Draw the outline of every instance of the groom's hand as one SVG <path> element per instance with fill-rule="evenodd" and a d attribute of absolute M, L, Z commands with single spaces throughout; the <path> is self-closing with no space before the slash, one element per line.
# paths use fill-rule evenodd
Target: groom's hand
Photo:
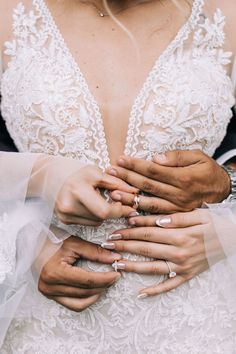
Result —
<path fill-rule="evenodd" d="M 80 259 L 84 259 L 105 264 L 111 264 L 115 261 L 121 259 L 120 255 L 104 249 L 97 245 L 83 240 L 77 237 L 72 236 L 64 241 L 62 247 L 49 260 L 44 266 L 41 272 L 38 287 L 40 292 L 47 297 L 55 301 L 71 310 L 78 312 L 82 311 L 97 301 L 107 288 L 116 282 L 120 278 L 120 274 L 114 271 L 106 272 L 97 272 L 87 271 L 74 265 L 74 263 Z"/>
<path fill-rule="evenodd" d="M 226 171 L 221 167 L 211 158 L 199 150 L 193 150 L 183 151 L 177 150 L 175 151 L 170 151 L 165 154 L 155 155 L 151 161 L 143 160 L 131 157 L 123 156 L 118 160 L 118 166 L 110 167 L 107 172 L 122 179 L 133 186 L 151 195 L 150 197 L 146 196 L 140 196 L 139 205 L 139 209 L 145 211 L 153 213 L 170 213 L 182 211 L 189 211 L 202 206 L 203 202 L 212 203 L 222 202 L 230 193 L 230 180 Z M 126 205 L 134 205 L 134 195 L 120 191 L 115 191 L 111 193 L 113 200 L 120 201 Z"/>

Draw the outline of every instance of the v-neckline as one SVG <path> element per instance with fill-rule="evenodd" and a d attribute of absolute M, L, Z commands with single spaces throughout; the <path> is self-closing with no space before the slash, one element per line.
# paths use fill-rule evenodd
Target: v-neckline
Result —
<path fill-rule="evenodd" d="M 184 43 L 184 41 L 188 39 L 189 34 L 194 28 L 198 22 L 204 4 L 204 0 L 194 0 L 192 6 L 191 13 L 186 21 L 177 32 L 175 36 L 156 59 L 154 63 L 136 96 L 130 109 L 124 149 L 124 155 L 135 155 L 137 151 L 139 128 L 142 122 L 143 109 L 150 90 L 163 62 L 174 52 L 176 48 Z M 102 113 L 99 104 L 89 88 L 87 81 L 80 68 L 79 64 L 74 57 L 59 28 L 55 21 L 53 16 L 45 1 L 46 0 L 33 0 L 33 3 L 37 4 L 39 9 L 48 21 L 47 25 L 51 33 L 52 38 L 58 41 L 61 46 L 61 48 L 69 59 L 75 72 L 76 72 L 94 111 L 97 126 L 98 144 L 103 147 L 101 153 L 100 168 L 106 168 L 111 165 L 111 160 L 109 155 L 107 139 L 105 133 L 105 127 Z"/>

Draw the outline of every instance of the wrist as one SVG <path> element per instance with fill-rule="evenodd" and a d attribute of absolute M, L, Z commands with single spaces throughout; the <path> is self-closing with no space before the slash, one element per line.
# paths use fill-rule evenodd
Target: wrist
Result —
<path fill-rule="evenodd" d="M 228 164 L 222 166 L 228 175 L 229 181 L 229 191 L 228 195 L 224 201 L 222 202 L 236 202 L 236 170 L 232 164 L 228 165 Z"/>

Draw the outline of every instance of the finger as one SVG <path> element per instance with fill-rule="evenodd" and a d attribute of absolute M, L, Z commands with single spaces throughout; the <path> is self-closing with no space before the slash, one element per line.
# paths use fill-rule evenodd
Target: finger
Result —
<path fill-rule="evenodd" d="M 74 236 L 70 237 L 70 247 L 77 256 L 77 258 L 81 258 L 100 263 L 105 264 L 111 264 L 115 261 L 121 259 L 121 258 L 120 254 L 115 253 L 105 249 L 100 246 L 101 245 L 96 244 L 83 240 L 78 237 L 72 237 Z"/>
<path fill-rule="evenodd" d="M 210 216 L 206 210 L 197 209 L 193 211 L 187 212 L 177 213 L 169 215 L 159 215 L 137 216 L 129 218 L 128 222 L 132 226 L 140 227 L 143 226 L 159 226 L 165 228 L 184 228 L 198 225 L 208 223 L 210 222 Z"/>
<path fill-rule="evenodd" d="M 101 288 L 87 289 L 55 284 L 57 285 L 48 285 L 48 284 L 41 281 L 40 281 L 39 285 L 39 289 L 41 293 L 42 293 L 46 296 L 61 296 L 65 297 L 84 298 L 91 297 L 91 296 L 103 293 L 105 290 L 105 288 Z"/>
<path fill-rule="evenodd" d="M 120 279 L 120 274 L 116 272 L 90 272 L 78 267 L 72 266 L 67 266 L 64 270 L 60 275 L 60 285 L 67 285 L 76 287 L 80 287 L 88 289 L 93 288 L 106 288 L 112 285 Z M 59 282 L 57 277 L 55 284 Z"/>
<path fill-rule="evenodd" d="M 124 181 L 119 178 L 115 177 L 117 176 L 110 175 L 106 173 L 103 173 L 101 178 L 97 184 L 95 185 L 98 187 L 105 189 L 112 190 L 117 189 L 121 190 L 125 192 L 132 193 L 134 194 L 138 192 L 138 189 L 128 184 Z"/>
<path fill-rule="evenodd" d="M 101 220 L 97 221 L 93 221 L 92 219 L 89 219 L 81 217 L 74 216 L 70 215 L 66 216 L 64 214 L 58 213 L 57 214 L 57 215 L 60 221 L 66 225 L 75 225 L 92 226 L 99 226 L 103 223 L 102 222 Z"/>
<path fill-rule="evenodd" d="M 155 197 L 149 197 L 141 195 L 139 195 L 139 199 L 138 210 L 141 210 L 146 212 L 155 213 L 173 213 L 179 211 L 185 211 L 182 207 L 175 204 L 174 203 L 167 200 Z M 119 191 L 115 191 L 110 193 L 113 200 L 120 200 L 123 204 L 130 205 L 134 206 L 134 195 L 129 194 Z"/>
<path fill-rule="evenodd" d="M 136 161 L 135 162 L 125 163 L 123 167 L 119 166 L 114 166 L 106 171 L 114 175 L 132 185 L 143 191 L 145 191 L 151 194 L 155 194 L 154 192 L 159 190 L 163 191 L 166 187 L 166 185 L 172 186 L 178 186 L 179 182 L 176 178 L 176 173 L 173 173 L 174 168 L 167 167 L 158 165 L 153 162 L 143 160 L 139 159 L 129 158 Z M 147 167 L 146 165 L 150 165 L 151 163 L 151 167 Z M 159 170 L 166 170 L 160 172 Z"/>
<path fill-rule="evenodd" d="M 160 295 L 160 294 L 168 292 L 178 287 L 187 281 L 183 276 L 177 275 L 176 277 L 167 279 L 167 280 L 161 283 L 154 286 L 142 289 L 139 293 L 138 297 L 140 298 L 144 298 L 150 296 Z"/>
<path fill-rule="evenodd" d="M 52 297 L 52 299 L 65 307 L 71 310 L 76 312 L 80 312 L 84 310 L 89 307 L 96 302 L 97 302 L 101 295 L 95 295 L 93 296 L 88 298 L 82 299 L 66 297 L 62 297 L 60 296 L 56 297 Z"/>
<path fill-rule="evenodd" d="M 133 158 L 135 157 L 122 156 L 118 161 L 118 167 L 121 168 L 132 171 L 155 180 L 161 182 L 165 184 L 174 185 L 178 186 L 178 180 L 176 179 L 176 175 L 177 169 L 171 168 L 167 166 L 162 166 L 152 161 L 148 161 L 143 159 Z M 116 170 L 116 166 L 114 166 L 113 169 Z M 119 177 L 119 174 L 117 174 L 117 177 Z"/>
<path fill-rule="evenodd" d="M 170 215 L 164 216 L 166 215 L 159 216 L 157 217 L 155 222 L 158 226 L 166 228 L 184 228 L 198 225 L 205 224 L 210 222 L 210 216 L 207 211 L 198 209 L 190 212 L 177 213 Z"/>
<path fill-rule="evenodd" d="M 136 215 L 138 216 L 130 217 L 128 220 L 129 225 L 137 227 L 155 227 L 159 226 L 157 223 L 163 215 L 152 215 L 142 216 Z"/>
<path fill-rule="evenodd" d="M 114 203 L 108 203 L 99 193 L 89 186 L 86 187 L 88 188 L 82 188 L 82 190 L 78 196 L 78 197 L 81 201 L 87 208 L 90 211 L 97 217 L 101 220 L 104 220 L 112 218 L 128 217 L 134 210 L 134 209 L 128 206 L 123 206 L 120 202 Z"/>
<path fill-rule="evenodd" d="M 151 242 L 172 245 L 178 245 L 178 236 L 177 232 L 172 230 L 172 229 L 167 230 L 162 228 L 156 227 L 137 227 L 135 228 L 130 228 L 118 230 L 112 234 L 108 236 L 108 243 L 109 241 L 124 240 L 131 240 Z"/>
<path fill-rule="evenodd" d="M 165 262 L 163 261 L 156 261 L 148 262 L 150 261 L 142 262 L 134 261 L 130 261 L 123 259 L 122 260 L 114 264 L 114 268 L 127 272 L 132 272 L 140 274 L 164 275 L 169 275 L 169 269 Z M 169 262 L 170 266 L 171 266 L 171 270 L 177 273 L 180 271 L 180 267 L 174 264 Z"/>
<path fill-rule="evenodd" d="M 174 150 L 172 151 L 168 151 L 162 154 L 155 154 L 152 159 L 152 161 L 158 164 L 167 166 L 172 167 L 185 167 L 196 164 L 202 161 L 202 160 L 205 156 L 205 155 L 202 151 L 198 150 Z"/>
<path fill-rule="evenodd" d="M 180 260 L 178 247 L 171 245 L 158 244 L 150 242 L 136 241 L 131 240 L 127 241 L 120 240 L 118 241 L 111 241 L 103 243 L 102 246 L 105 248 L 113 249 L 119 252 L 128 252 L 128 253 L 141 255 L 145 257 L 159 259 L 167 259 L 174 263 L 178 264 Z"/>

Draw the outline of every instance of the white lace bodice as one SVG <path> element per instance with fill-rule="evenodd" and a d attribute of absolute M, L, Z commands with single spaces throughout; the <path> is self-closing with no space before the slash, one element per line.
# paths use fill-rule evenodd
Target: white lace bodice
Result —
<path fill-rule="evenodd" d="M 221 298 L 217 274 L 214 270 L 203 274 L 173 292 L 145 301 L 135 299 L 139 288 L 162 279 L 125 273 L 120 282 L 109 290 L 106 296 L 94 306 L 80 314 L 74 314 L 30 290 L 25 301 L 29 309 L 29 317 L 24 321 L 15 320 L 10 329 L 3 353 L 95 353 L 121 353 L 200 354 L 205 347 L 205 354 L 222 353 L 235 353 L 236 336 L 234 330 L 236 315 L 229 312 Z M 102 168 L 107 167 L 110 163 L 102 116 L 98 105 L 91 93 L 81 71 L 73 58 L 48 9 L 43 0 L 32 0 L 32 5 L 28 10 L 21 1 L 14 10 L 12 39 L 5 43 L 5 55 L 8 59 L 8 65 L 4 70 L 1 83 L 2 111 L 9 131 L 20 151 L 41 152 L 68 156 L 97 164 Z M 212 155 L 224 137 L 231 115 L 231 108 L 234 104 L 233 86 L 229 75 L 232 54 L 225 49 L 225 16 L 218 8 L 210 18 L 204 14 L 204 0 L 194 0 L 190 17 L 164 52 L 156 61 L 131 109 L 124 154 L 148 158 L 156 151 L 161 152 L 171 149 L 188 149 L 199 148 Z M 99 228 L 74 228 L 74 232 L 93 242 L 101 242 L 115 229 L 126 225 L 123 220 L 106 222 Z M 90 268 L 97 269 L 98 265 L 86 264 Z"/>
<path fill-rule="evenodd" d="M 1 89 L 3 97 L 2 110 L 8 129 L 20 151 L 44 152 L 69 156 L 96 163 L 103 167 L 109 165 L 109 158 L 102 118 L 99 107 L 91 93 L 81 71 L 69 51 L 44 1 L 35 0 L 29 13 L 21 2 L 14 11 L 14 21 L 13 25 L 14 39 L 5 43 L 5 53 L 11 60 L 3 75 Z M 224 51 L 224 34 L 225 18 L 218 8 L 211 21 L 203 16 L 203 1 L 195 1 L 193 7 L 191 16 L 164 52 L 157 60 L 146 80 L 131 109 L 125 149 L 124 153 L 148 158 L 152 152 L 161 152 L 171 149 L 201 148 L 211 156 L 224 137 L 234 102 L 232 84 L 226 73 L 232 54 Z"/>

